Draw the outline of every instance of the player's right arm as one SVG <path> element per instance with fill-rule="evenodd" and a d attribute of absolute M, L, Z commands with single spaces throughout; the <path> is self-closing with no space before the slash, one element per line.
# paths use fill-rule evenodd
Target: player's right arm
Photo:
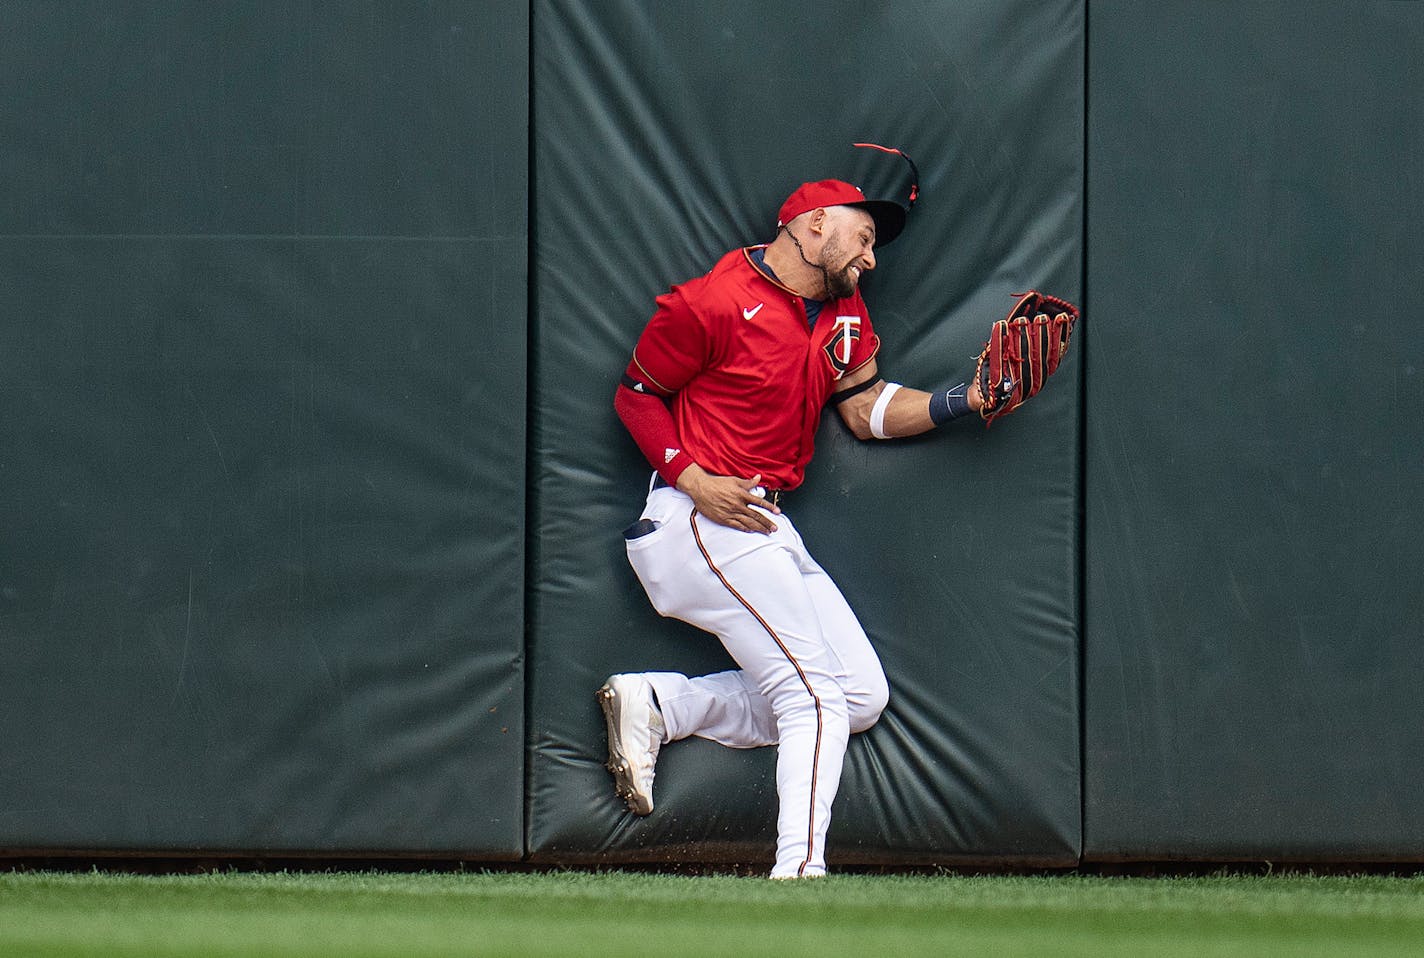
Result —
<path fill-rule="evenodd" d="M 759 475 L 747 479 L 710 474 L 682 450 L 673 417 L 665 401 L 629 373 L 625 374 L 614 396 L 614 408 L 643 454 L 665 480 L 692 499 L 699 513 L 720 524 L 746 531 L 769 533 L 777 528 L 761 509 L 779 513 L 779 509 L 751 492 L 762 481 Z"/>
<path fill-rule="evenodd" d="M 690 497 L 699 512 L 717 523 L 746 531 L 771 532 L 777 528 L 761 509 L 777 510 L 751 492 L 760 482 L 760 476 L 745 478 L 712 474 L 703 469 L 683 448 L 668 401 L 699 372 L 709 352 L 705 327 L 691 312 L 676 290 L 658 298 L 658 309 L 641 336 L 614 397 L 614 408 L 646 459 L 667 483 Z"/>
<path fill-rule="evenodd" d="M 752 492 L 761 482 L 760 474 L 744 479 L 736 477 L 712 475 L 693 462 L 680 476 L 676 487 L 693 499 L 699 513 L 720 524 L 746 531 L 765 533 L 773 532 L 778 528 L 762 509 L 779 515 L 780 509 Z"/>

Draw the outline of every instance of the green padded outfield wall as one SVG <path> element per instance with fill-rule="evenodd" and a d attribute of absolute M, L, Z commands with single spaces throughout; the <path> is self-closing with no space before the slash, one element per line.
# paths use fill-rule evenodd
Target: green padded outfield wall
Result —
<path fill-rule="evenodd" d="M 695 739 L 672 745 L 659 761 L 656 812 L 644 821 L 625 813 L 604 770 L 604 728 L 592 694 L 610 672 L 648 669 L 713 670 L 730 664 L 715 638 L 654 614 L 627 564 L 619 531 L 638 514 L 651 473 L 611 410 L 613 391 L 656 296 L 735 246 L 770 240 L 778 204 L 802 180 L 841 175 L 874 190 L 904 187 L 900 162 L 850 148 L 855 139 L 903 146 L 920 164 L 922 195 L 906 230 L 865 285 L 888 376 L 924 388 L 965 378 L 988 327 L 1030 285 L 1076 299 L 1081 271 L 1083 86 L 1082 3 L 1033 0 L 871 5 L 843 2 L 779 5 L 733 0 L 691 4 L 542 0 L 533 4 L 534 234 L 531 580 L 529 849 L 533 861 L 727 860 L 770 865 L 774 836 L 773 749 L 737 752 Z M 808 481 L 787 509 L 862 618 L 888 669 L 893 698 L 879 726 L 852 741 L 829 843 L 831 865 L 885 861 L 1076 862 L 1080 830 L 1077 588 L 1079 365 L 1075 354 L 1037 406 L 986 430 L 976 420 L 914 442 L 862 445 L 828 417 Z"/>
<path fill-rule="evenodd" d="M 513 858 L 522 854 L 524 430 L 527 278 L 527 8 L 524 3 L 115 0 L 5 1 L 0 7 L 0 182 L 0 495 L 4 546 L 0 553 L 0 848 L 61 850 L 411 852 Z"/>
<path fill-rule="evenodd" d="M 1419 860 L 1424 857 L 1424 735 L 1419 719 L 1424 670 L 1424 351 L 1419 296 L 1424 269 L 1424 65 L 1424 4 L 1408 2 L 1094 2 L 1089 7 L 1088 351 L 1084 855 L 1089 859 Z"/>
<path fill-rule="evenodd" d="M 829 416 L 795 518 L 866 624 L 890 672 L 893 702 L 879 727 L 853 741 L 832 833 L 831 862 L 1062 863 L 1132 859 L 1424 859 L 1418 714 L 1424 509 L 1424 352 L 1414 299 L 1424 268 L 1421 183 L 1424 3 L 948 0 L 912 5 L 603 2 L 3 1 L 0 233 L 0 735 L 0 850 L 457 855 L 476 859 L 770 861 L 774 755 L 685 741 L 663 753 L 655 816 L 634 821 L 611 795 L 593 690 L 611 670 L 725 667 L 716 640 L 653 614 L 623 557 L 618 531 L 637 512 L 648 472 L 610 410 L 613 386 L 656 295 L 736 245 L 769 239 L 776 205 L 801 179 L 838 174 L 877 189 L 901 186 L 898 167 L 848 147 L 861 138 L 903 146 L 920 162 L 924 198 L 866 286 L 890 378 L 928 387 L 966 374 L 986 324 L 1029 284 L 1086 302 L 1068 366 L 1033 405 L 986 432 L 971 422 L 910 443 L 858 444 Z"/>

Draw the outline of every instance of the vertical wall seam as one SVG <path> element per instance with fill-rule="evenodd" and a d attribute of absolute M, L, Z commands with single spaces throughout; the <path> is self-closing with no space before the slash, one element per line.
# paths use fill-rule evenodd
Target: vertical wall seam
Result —
<path fill-rule="evenodd" d="M 1082 124 L 1080 279 L 1079 292 L 1083 314 L 1089 321 L 1081 324 L 1078 347 L 1079 375 L 1077 501 L 1077 565 L 1076 569 L 1078 641 L 1079 824 L 1078 858 L 1080 865 L 1086 858 L 1088 765 L 1087 690 L 1087 555 L 1088 525 L 1087 521 L 1088 459 L 1087 421 L 1089 413 L 1088 392 L 1088 357 L 1087 342 L 1091 334 L 1091 306 L 1088 293 L 1089 231 L 1090 99 L 1091 80 L 1090 41 L 1090 0 L 1083 0 L 1082 41 Z"/>
<path fill-rule="evenodd" d="M 534 741 L 532 723 L 532 686 L 529 676 L 536 613 L 534 591 L 539 566 L 537 524 L 539 513 L 538 483 L 535 468 L 536 397 L 538 342 L 535 207 L 535 61 L 534 0 L 526 4 L 526 165 L 525 215 L 526 333 L 525 381 L 524 530 L 522 687 L 524 744 L 523 751 L 520 837 L 522 861 L 530 858 L 530 844 Z"/>

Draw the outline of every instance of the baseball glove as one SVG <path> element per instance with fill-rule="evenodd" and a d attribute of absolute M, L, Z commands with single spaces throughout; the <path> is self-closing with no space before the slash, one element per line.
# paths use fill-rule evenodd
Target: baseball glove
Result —
<path fill-rule="evenodd" d="M 976 376 L 983 400 L 980 414 L 989 426 L 996 419 L 1012 412 L 1042 389 L 1047 379 L 1057 368 L 1068 347 L 1070 335 L 1079 315 L 1078 307 L 1058 298 L 1032 291 L 1018 295 L 1018 301 L 1007 317 L 994 323 L 989 338 L 978 358 Z"/>

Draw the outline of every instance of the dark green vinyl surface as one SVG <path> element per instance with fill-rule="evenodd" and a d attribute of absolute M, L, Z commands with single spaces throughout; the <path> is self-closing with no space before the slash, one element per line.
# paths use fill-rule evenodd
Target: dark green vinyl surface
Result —
<path fill-rule="evenodd" d="M 769 861 L 774 837 L 773 749 L 737 753 L 696 739 L 667 746 L 659 760 L 656 813 L 642 821 L 625 814 L 603 769 L 604 730 L 592 694 L 611 671 L 671 669 L 697 673 L 731 664 L 715 638 L 654 614 L 627 564 L 619 531 L 639 513 L 650 472 L 610 408 L 615 386 L 657 293 L 705 270 L 727 248 L 770 240 L 779 203 L 800 181 L 840 175 L 875 191 L 894 187 L 904 167 L 850 147 L 858 139 L 904 147 L 920 165 L 922 197 L 902 238 L 883 251 L 865 287 L 888 378 L 927 388 L 964 378 L 992 320 L 1008 311 L 1011 293 L 1033 285 L 1075 298 L 1080 272 L 1083 88 L 1081 3 L 935 3 L 900 10 L 834 2 L 806 10 L 727 1 L 697 5 L 536 3 L 534 7 L 535 333 L 531 618 L 529 851 L 535 861 L 659 859 Z M 985 431 L 976 421 L 916 442 L 859 445 L 837 421 L 824 421 L 808 480 L 789 507 L 814 554 L 838 581 L 878 647 L 891 681 L 891 706 L 877 728 L 853 739 L 830 834 L 830 862 L 982 859 L 1066 863 L 1077 860 L 1079 824 L 1076 582 L 1078 369 L 1073 358 L 1036 408 Z M 1035 130 L 1057 145 L 1025 156 L 1014 143 Z"/>
<path fill-rule="evenodd" d="M 527 11 L 517 4 L 65 2 L 5 4 L 0 59 L 7 95 L 0 107 L 0 316 L 0 495 L 5 545 L 0 558 L 0 731 L 5 743 L 0 789 L 0 848 L 466 852 L 507 859 L 522 853 L 524 388 L 526 371 Z"/>
<path fill-rule="evenodd" d="M 1144 4 L 1094 1 L 1090 13 L 1087 445 L 1085 856 L 1091 858 L 1397 859 L 1424 856 L 1419 692 L 1424 676 L 1422 574 L 1424 553 L 1424 348 L 1417 296 L 1424 270 L 1421 90 L 1424 6 L 1413 3 Z"/>
<path fill-rule="evenodd" d="M 613 797 L 594 689 L 614 670 L 717 670 L 731 664 L 714 638 L 655 616 L 627 564 L 618 532 L 638 513 L 650 472 L 610 408 L 615 384 L 657 295 L 735 246 L 770 240 L 778 204 L 802 180 L 839 175 L 876 192 L 904 189 L 900 164 L 850 147 L 858 139 L 904 147 L 920 164 L 921 201 L 865 286 L 887 379 L 928 388 L 964 379 L 989 325 L 1031 286 L 1084 304 L 1066 366 L 1033 403 L 988 431 L 970 421 L 909 442 L 858 443 L 828 415 L 807 481 L 787 509 L 864 622 L 889 672 L 892 703 L 878 727 L 853 739 L 831 830 L 830 862 L 1070 864 L 1125 859 L 1417 860 L 1424 857 L 1418 712 L 1424 626 L 1424 348 L 1421 328 L 1424 4 L 942 0 L 910 5 L 605 2 L 18 0 L 0 6 L 0 534 L 0 850 L 454 855 L 480 860 L 770 862 L 774 754 L 682 741 L 662 753 L 655 815 L 635 821 Z"/>

